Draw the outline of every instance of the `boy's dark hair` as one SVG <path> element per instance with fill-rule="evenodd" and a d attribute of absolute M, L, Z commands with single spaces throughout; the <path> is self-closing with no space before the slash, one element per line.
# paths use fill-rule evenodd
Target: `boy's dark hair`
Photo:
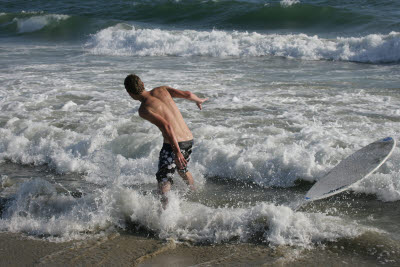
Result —
<path fill-rule="evenodd" d="M 145 89 L 141 80 L 138 76 L 134 74 L 129 74 L 125 79 L 124 84 L 127 91 L 128 92 L 134 94 L 140 95 Z"/>

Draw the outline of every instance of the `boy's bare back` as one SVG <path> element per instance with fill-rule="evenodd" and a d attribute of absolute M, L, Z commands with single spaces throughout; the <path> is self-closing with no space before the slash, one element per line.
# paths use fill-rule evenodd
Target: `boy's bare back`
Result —
<path fill-rule="evenodd" d="M 184 121 L 183 117 L 171 95 L 170 91 L 174 94 L 174 89 L 164 86 L 160 86 L 162 87 L 157 87 L 150 91 L 149 92 L 149 97 L 144 101 L 142 103 L 139 109 L 139 114 L 142 118 L 147 119 L 152 115 L 158 115 L 170 125 L 174 132 L 177 140 L 179 142 L 191 140 L 193 139 L 193 135 Z M 163 134 L 164 139 L 164 143 L 170 143 L 167 137 Z"/>

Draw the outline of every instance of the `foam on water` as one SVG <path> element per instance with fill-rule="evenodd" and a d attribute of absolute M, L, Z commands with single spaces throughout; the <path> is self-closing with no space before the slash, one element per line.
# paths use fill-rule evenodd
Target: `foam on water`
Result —
<path fill-rule="evenodd" d="M 78 147 L 73 145 L 80 140 L 77 134 L 72 132 L 65 132 L 57 128 L 49 126 L 43 123 L 36 123 L 28 121 L 23 121 L 16 118 L 11 120 L 6 124 L 11 128 L 5 129 L 0 129 L 0 135 L 2 140 L 0 152 L 2 160 L 6 159 L 23 164 L 32 164 L 39 165 L 46 164 L 60 172 L 79 172 L 88 171 L 85 162 L 81 162 L 77 156 L 81 152 Z M 15 134 L 12 130 L 16 131 L 20 130 L 24 133 Z"/>
<path fill-rule="evenodd" d="M 280 3 L 280 5 L 284 7 L 288 7 L 294 5 L 294 4 L 298 4 L 301 2 L 298 0 L 281 0 Z"/>
<path fill-rule="evenodd" d="M 87 174 L 86 179 L 101 184 L 106 183 L 110 177 L 122 177 L 128 183 L 155 183 L 154 176 L 160 140 L 157 129 L 146 123 L 142 129 L 148 133 L 137 132 L 134 136 L 118 133 L 118 128 L 125 126 L 126 120 L 116 120 L 112 123 L 113 117 L 109 117 L 108 125 L 90 133 L 78 133 L 74 131 L 65 130 L 39 122 L 35 122 L 15 118 L 8 121 L 5 128 L 0 129 L 1 142 L 0 147 L 0 158 L 23 164 L 47 165 L 59 173 L 77 172 Z M 239 136 L 230 135 L 233 126 L 205 126 L 201 125 L 193 127 L 193 131 L 198 139 L 192 159 L 194 172 L 198 175 L 200 180 L 203 175 L 212 176 L 229 177 L 236 180 L 251 181 L 264 186 L 277 186 L 284 187 L 293 186 L 295 180 L 299 178 L 312 181 L 323 174 L 329 168 L 330 154 L 336 155 L 338 150 L 331 147 L 331 142 L 325 144 L 326 139 L 315 141 L 316 136 L 321 136 L 321 128 L 308 129 L 295 134 L 277 129 L 278 133 L 273 136 L 265 137 L 247 132 L 236 124 L 234 128 L 238 127 L 237 131 L 243 133 Z M 345 156 L 348 150 L 341 151 Z M 270 131 L 275 129 L 265 128 Z"/>
<path fill-rule="evenodd" d="M 387 34 L 372 34 L 362 37 L 339 37 L 335 39 L 326 39 L 316 36 L 309 36 L 305 34 L 264 34 L 243 32 L 211 31 L 197 31 L 191 30 L 177 31 L 154 29 L 137 29 L 133 26 L 130 30 L 128 25 L 118 25 L 104 29 L 93 35 L 86 45 L 89 52 L 98 55 L 160 56 L 198 56 L 221 57 L 248 57 L 273 56 L 309 60 L 334 60 L 377 63 L 388 62 L 398 62 L 400 58 L 400 33 L 394 32 Z"/>
<path fill-rule="evenodd" d="M 332 131 L 320 122 L 313 121 L 310 125 L 307 118 L 298 117 L 294 118 L 292 112 L 286 115 L 296 120 L 302 130 L 293 133 L 284 128 L 259 124 L 256 131 L 233 118 L 227 125 L 200 124 L 191 126 L 197 140 L 192 158 L 191 167 L 199 184 L 204 183 L 204 176 L 211 176 L 225 177 L 236 180 L 253 182 L 263 186 L 291 187 L 297 179 L 315 181 L 341 160 L 369 142 L 356 139 L 350 139 L 346 132 Z M 0 159 L 23 164 L 46 165 L 61 174 L 70 172 L 83 173 L 88 182 L 108 185 L 110 181 L 121 181 L 125 184 L 140 184 L 155 183 L 154 174 L 156 169 L 159 146 L 161 142 L 157 129 L 148 123 L 143 123 L 138 132 L 130 134 L 124 133 L 126 126 L 135 124 L 128 120 L 119 118 L 107 112 L 101 112 L 91 119 L 91 127 L 83 132 L 61 129 L 44 122 L 36 122 L 29 119 L 11 118 L 0 131 Z M 399 162 L 399 153 L 394 153 L 387 166 L 386 172 L 373 175 L 364 183 L 355 187 L 357 192 L 375 193 L 383 201 L 395 201 L 400 199 L 400 186 L 398 179 L 399 167 L 394 163 Z M 64 112 L 79 113 L 80 108 L 86 108 L 70 101 L 59 107 Z M 359 144 L 353 149 L 337 147 L 340 142 Z M 231 135 L 233 128 L 239 135 Z M 108 125 L 103 126 L 106 120 Z"/>
<path fill-rule="evenodd" d="M 33 179 L 22 184 L 13 198 L 7 204 L 2 212 L 2 218 L 0 221 L 0 229 L 12 232 L 23 232 L 35 235 L 57 237 L 60 241 L 72 239 L 83 238 L 82 233 L 96 232 L 100 229 L 106 229 L 109 223 L 102 210 L 101 206 L 97 205 L 96 200 L 90 197 L 75 199 L 70 195 L 57 194 L 55 187 L 47 181 L 40 179 Z"/>
<path fill-rule="evenodd" d="M 180 107 L 195 136 L 195 144 L 191 167 L 200 183 L 204 183 L 204 177 L 218 176 L 235 180 L 254 182 L 262 186 L 291 187 L 299 180 L 315 181 L 344 158 L 370 142 L 388 135 L 395 137 L 398 130 L 396 121 L 398 101 L 396 97 L 384 96 L 362 90 L 336 90 L 326 91 L 307 86 L 285 87 L 284 83 L 266 83 L 261 87 L 254 86 L 250 95 L 241 88 L 242 75 L 218 77 L 220 83 L 209 83 L 207 88 L 197 88 L 200 71 L 196 69 L 175 77 L 177 88 L 193 88 L 211 98 L 203 112 L 195 111 L 195 105 L 188 103 Z M 157 168 L 158 154 L 162 140 L 156 127 L 138 117 L 137 112 L 137 103 L 128 99 L 121 85 L 122 76 L 115 80 L 114 75 L 103 77 L 103 73 L 120 67 L 100 68 L 98 81 L 110 80 L 110 85 L 92 83 L 79 72 L 88 67 L 79 62 L 74 63 L 68 62 L 71 66 L 70 75 L 59 76 L 64 73 L 63 64 L 39 64 L 15 67 L 11 73 L 3 73 L 4 87 L 0 88 L 2 96 L 0 109 L 6 116 L 0 129 L 0 161 L 7 160 L 23 164 L 46 165 L 58 173 L 83 173 L 87 181 L 104 185 L 109 183 L 110 178 L 123 180 L 127 184 L 140 184 L 155 183 L 154 174 Z M 378 193 L 381 200 L 398 200 L 400 189 L 397 182 L 399 156 L 395 152 L 389 162 L 387 173 L 380 174 L 387 178 L 387 190 L 379 187 L 379 181 L 374 182 L 369 193 Z M 143 79 L 157 85 L 160 76 L 150 74 Z M 30 72 L 29 84 L 22 76 L 21 72 Z M 205 77 L 206 81 L 213 81 L 212 77 Z M 100 88 L 114 88 L 111 90 L 104 90 Z M 379 117 L 386 122 L 380 123 Z M 368 137 L 362 138 L 366 132 Z"/>
<path fill-rule="evenodd" d="M 395 149 L 391 157 L 386 164 L 382 167 L 378 173 L 375 173 L 351 187 L 355 192 L 371 194 L 375 194 L 380 200 L 385 201 L 396 201 L 400 200 L 400 171 L 392 164 L 397 164 L 400 157 L 400 153 L 398 149 Z"/>
<path fill-rule="evenodd" d="M 159 198 L 152 195 L 143 195 L 134 190 L 121 187 L 116 185 L 100 190 L 96 190 L 77 199 L 70 196 L 57 193 L 55 186 L 41 179 L 33 179 L 22 184 L 13 198 L 9 201 L 4 209 L 0 223 L 0 229 L 12 232 L 24 232 L 35 235 L 48 236 L 57 241 L 63 241 L 79 238 L 85 238 L 86 234 L 96 234 L 116 226 L 125 228 L 130 221 L 134 222 L 157 234 L 161 238 L 171 238 L 196 242 L 205 242 L 218 243 L 236 239 L 247 241 L 256 238 L 275 245 L 284 245 L 309 246 L 315 242 L 330 241 L 345 237 L 354 237 L 368 230 L 352 222 L 346 222 L 338 217 L 328 216 L 323 214 L 296 212 L 285 206 L 279 206 L 269 203 L 261 203 L 245 208 L 211 208 L 198 203 L 184 201 L 174 192 L 169 193 L 170 203 L 166 211 L 162 210 Z"/>
<path fill-rule="evenodd" d="M 292 211 L 289 207 L 265 200 L 240 206 L 209 206 L 186 199 L 183 182 L 176 180 L 167 210 L 160 212 L 160 200 L 151 193 L 144 195 L 143 188 L 156 188 L 155 172 L 162 139 L 158 129 L 138 116 L 138 102 L 129 99 L 123 87 L 123 79 L 128 72 L 138 70 L 148 89 L 164 83 L 180 89 L 186 89 L 210 98 L 200 113 L 194 103 L 176 101 L 195 137 L 195 145 L 189 167 L 200 190 L 210 178 L 256 183 L 261 187 L 294 187 L 296 180 L 316 181 L 341 160 L 372 141 L 390 135 L 395 138 L 399 131 L 397 110 L 400 101 L 395 86 L 377 81 L 396 78 L 381 73 L 397 73 L 389 66 L 343 63 L 344 68 L 329 67 L 327 74 L 318 72 L 320 67 L 333 62 L 301 63 L 305 73 L 301 73 L 296 61 L 265 58 L 194 58 L 158 57 L 95 57 L 82 51 L 80 47 L 28 47 L 24 45 L 1 49 L 0 55 L 6 64 L 2 66 L 0 92 L 0 161 L 48 166 L 53 176 L 52 180 L 34 179 L 21 183 L 1 175 L 2 188 L 9 188 L 7 206 L 2 208 L 1 230 L 57 237 L 60 241 L 83 237 L 118 227 L 127 228 L 130 222 L 141 225 L 161 238 L 173 238 L 198 242 L 223 242 L 237 239 L 241 241 L 256 239 L 275 244 L 308 246 L 316 242 L 356 236 L 365 231 L 365 227 L 349 220 L 320 213 Z M 354 191 L 374 194 L 382 201 L 396 201 L 400 199 L 399 169 L 400 155 L 396 150 L 384 168 L 356 187 Z M 141 52 L 156 45 L 150 34 L 173 35 L 175 31 L 122 29 L 107 29 L 116 34 L 114 51 L 127 48 L 133 35 L 139 33 L 147 37 L 136 42 L 142 44 Z M 199 43 L 206 46 L 208 35 L 213 34 L 217 44 L 220 37 L 247 36 L 251 39 L 263 35 L 214 31 L 201 33 L 207 37 Z M 55 174 L 73 173 L 80 177 L 71 187 L 63 186 L 63 174 L 54 178 Z M 71 188 L 82 193 L 81 198 L 74 198 L 68 192 Z M 226 43 L 212 46 L 217 57 Z M 365 86 L 361 81 L 367 77 L 376 84 Z M 96 38 L 103 34 L 113 43 L 113 37 L 103 30 Z M 179 38 L 169 45 L 163 44 L 171 51 Z M 28 52 L 33 62 L 25 61 Z M 389 68 L 379 73 L 375 68 Z M 351 72 L 351 80 L 344 74 Z M 368 76 L 372 68 L 373 77 Z"/>
<path fill-rule="evenodd" d="M 248 241 L 253 238 L 260 238 L 275 245 L 295 245 L 306 246 L 312 243 L 329 240 L 334 240 L 340 237 L 349 237 L 357 235 L 363 231 L 357 224 L 350 223 L 351 226 L 345 229 L 340 227 L 339 218 L 319 214 L 296 212 L 285 206 L 278 206 L 268 203 L 260 203 L 250 207 L 242 208 L 211 208 L 198 203 L 184 202 L 179 198 L 171 196 L 171 204 L 159 218 L 141 216 L 144 207 L 131 203 L 139 203 L 138 195 L 129 193 L 125 195 L 132 199 L 126 202 L 129 211 L 133 212 L 131 216 L 132 219 L 159 231 L 162 238 L 171 237 L 186 240 L 212 242 L 221 242 L 237 238 L 242 241 Z"/>

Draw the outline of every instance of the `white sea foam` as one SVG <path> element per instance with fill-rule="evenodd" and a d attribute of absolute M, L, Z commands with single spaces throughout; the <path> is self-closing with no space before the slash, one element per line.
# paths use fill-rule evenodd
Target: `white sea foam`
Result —
<path fill-rule="evenodd" d="M 162 238 L 175 238 L 183 240 L 222 242 L 232 239 L 249 240 L 255 235 L 272 244 L 283 244 L 307 246 L 314 242 L 354 236 L 364 231 L 362 226 L 342 219 L 321 214 L 294 212 L 287 207 L 266 201 L 243 205 L 239 207 L 205 205 L 189 201 L 182 194 L 184 184 L 176 177 L 168 209 L 160 214 L 160 201 L 153 194 L 142 195 L 140 188 L 156 188 L 155 174 L 162 137 L 157 127 L 141 119 L 137 113 L 139 103 L 129 99 L 123 87 L 126 72 L 138 71 L 148 89 L 163 83 L 210 98 L 200 113 L 194 103 L 176 101 L 195 137 L 195 144 L 189 167 L 200 190 L 212 184 L 211 178 L 253 182 L 263 187 L 293 187 L 297 179 L 311 181 L 317 180 L 344 158 L 370 142 L 389 135 L 396 137 L 399 131 L 398 114 L 399 99 L 395 84 L 398 67 L 389 64 L 377 66 L 330 62 L 303 62 L 272 58 L 214 58 L 142 57 L 138 61 L 131 58 L 95 57 L 81 53 L 81 47 L 72 47 L 74 56 L 65 57 L 65 48 L 47 46 L 29 48 L 25 45 L 0 50 L 7 71 L 0 72 L 0 162 L 9 161 L 20 164 L 45 165 L 59 174 L 71 173 L 78 177 L 71 187 L 84 193 L 80 199 L 62 193 L 63 175 L 57 176 L 51 182 L 33 179 L 20 186 L 11 179 L 1 176 L 3 186 L 12 197 L 0 222 L 1 230 L 58 236 L 60 241 L 84 237 L 83 233 L 98 233 L 115 226 L 126 227 L 126 218 L 154 231 Z M 399 170 L 400 155 L 396 151 L 385 166 L 353 190 L 375 195 L 383 201 L 396 201 L 400 199 Z M 233 38 L 233 34 L 214 31 L 216 41 L 219 34 Z M 25 60 L 27 51 L 35 59 L 34 63 Z M 135 30 L 120 30 L 129 37 Z M 142 51 L 151 46 L 144 42 Z M 148 35 L 157 31 L 144 30 Z M 162 35 L 174 32 L 158 31 Z M 251 40 L 257 34 L 247 34 Z"/>
<path fill-rule="evenodd" d="M 4 188 L 12 186 L 13 183 L 12 182 L 10 178 L 6 175 L 1 175 L 0 178 L 0 189 L 4 189 Z"/>
<path fill-rule="evenodd" d="M 383 201 L 396 201 L 400 200 L 400 171 L 392 165 L 398 163 L 400 158 L 400 153 L 398 149 L 395 149 L 394 153 L 385 165 L 380 168 L 380 172 L 373 174 L 370 176 L 351 187 L 356 192 L 362 193 L 373 194 L 377 196 L 377 198 Z"/>
<path fill-rule="evenodd" d="M 8 127 L 0 129 L 0 158 L 23 164 L 48 165 L 59 173 L 77 172 L 87 174 L 87 179 L 100 184 L 107 183 L 108 177 L 119 177 L 127 183 L 144 183 L 155 182 L 154 175 L 160 141 L 156 129 L 149 124 L 145 124 L 149 133 L 141 138 L 138 132 L 134 136 L 126 135 L 119 136 L 115 128 L 124 124 L 124 120 L 107 126 L 91 134 L 92 136 L 64 130 L 41 123 L 16 119 L 12 119 L 7 122 Z M 322 148 L 317 146 L 312 149 L 306 149 L 303 145 L 295 143 L 281 146 L 283 140 L 290 138 L 290 134 L 284 132 L 280 135 L 268 138 L 264 144 L 258 142 L 250 147 L 242 147 L 238 141 L 229 137 L 231 129 L 227 127 L 199 126 L 192 129 L 199 140 L 192 158 L 194 172 L 201 181 L 202 174 L 213 176 L 230 177 L 234 179 L 253 181 L 261 185 L 292 186 L 294 181 L 299 177 L 312 180 L 325 169 L 315 161 L 315 154 L 318 150 L 321 156 L 330 151 L 329 146 Z M 221 135 L 215 139 L 208 139 L 208 135 Z M 231 144 L 225 144 L 229 139 Z M 311 134 L 308 138 L 313 138 Z"/>
<path fill-rule="evenodd" d="M 286 7 L 292 6 L 292 5 L 300 3 L 300 1 L 298 0 L 281 0 L 280 3 L 281 6 Z"/>
<path fill-rule="evenodd" d="M 317 36 L 309 36 L 305 34 L 289 34 L 285 35 L 275 34 L 265 34 L 241 32 L 230 32 L 213 30 L 209 32 L 189 30 L 177 31 L 154 29 L 137 29 L 133 27 L 129 30 L 126 26 L 118 25 L 104 29 L 93 35 L 86 45 L 87 49 L 94 54 L 149 56 L 199 56 L 222 57 L 244 57 L 273 56 L 311 60 L 334 60 L 378 63 L 383 62 L 398 62 L 400 58 L 400 33 L 392 32 L 386 35 L 378 34 L 372 34 L 362 37 L 339 38 L 333 39 L 324 39 Z"/>
<path fill-rule="evenodd" d="M 64 149 L 73 144 L 79 138 L 76 134 L 61 131 L 57 128 L 51 127 L 45 124 L 14 120 L 14 123 L 10 122 L 7 124 L 11 127 L 7 129 L 1 128 L 0 133 L 2 141 L 0 145 L 0 158 L 5 159 L 24 164 L 33 164 L 37 165 L 48 164 L 60 172 L 81 172 L 87 170 L 85 162 L 81 162 L 72 149 Z M 18 129 L 22 130 L 23 134 L 16 135 L 13 131 Z"/>
<path fill-rule="evenodd" d="M 290 89 L 280 90 L 280 84 L 274 83 L 273 88 L 253 89 L 250 96 L 239 87 L 231 86 L 226 94 L 225 88 L 219 84 L 210 84 L 203 92 L 212 98 L 203 112 L 211 112 L 212 120 L 203 117 L 188 104 L 181 107 L 187 121 L 195 136 L 195 145 L 190 168 L 200 183 L 204 183 L 204 177 L 214 176 L 254 182 L 262 186 L 291 187 L 297 179 L 315 181 L 321 177 L 340 160 L 375 139 L 382 138 L 382 133 L 395 134 L 397 127 L 395 123 L 371 124 L 367 115 L 372 112 L 369 107 L 374 106 L 373 113 L 381 117 L 388 116 L 395 111 L 398 103 L 395 99 L 359 91 L 354 92 L 338 91 L 331 95 L 319 90 L 297 87 L 295 94 Z M 126 112 L 136 103 L 128 100 L 118 81 L 114 85 L 118 90 L 95 91 L 97 84 L 88 84 L 72 79 L 48 79 L 41 73 L 49 67 L 43 66 L 37 77 L 31 77 L 32 83 L 28 84 L 24 81 L 17 83 L 17 89 L 10 92 L 3 91 L 4 99 L 0 106 L 1 110 L 9 118 L 0 129 L 0 159 L 23 164 L 47 165 L 58 173 L 83 173 L 87 181 L 104 185 L 117 179 L 127 184 L 140 184 L 155 183 L 154 173 L 157 169 L 158 154 L 162 140 L 157 128 L 139 118 L 136 112 Z M 392 197 L 382 200 L 396 200 L 400 187 L 395 183 L 398 157 L 392 156 L 393 162 L 386 179 L 395 185 L 388 188 Z M 176 77 L 177 81 L 193 80 L 193 87 L 197 82 L 196 72 Z M 369 193 L 386 192 L 376 184 Z M 15 75 L 7 86 L 13 86 L 19 78 Z M 364 139 L 360 138 L 365 132 L 376 133 Z M 353 114 L 362 114 L 348 117 L 346 111 L 350 107 Z M 150 81 L 156 83 L 157 75 L 149 75 Z M 342 113 L 338 115 L 329 107 L 336 107 Z M 81 92 L 70 88 L 83 88 Z M 260 107 L 272 108 L 275 112 Z"/>
<path fill-rule="evenodd" d="M 15 18 L 14 20 L 17 24 L 19 34 L 20 33 L 34 32 L 42 29 L 47 26 L 69 18 L 69 15 L 52 14 L 43 15 L 28 17 L 30 18 Z"/>
<path fill-rule="evenodd" d="M 159 232 L 160 237 L 165 238 L 171 237 L 183 240 L 217 242 L 227 241 L 233 238 L 238 238 L 242 241 L 247 241 L 258 234 L 262 239 L 275 245 L 295 245 L 306 246 L 324 240 L 334 240 L 340 237 L 351 237 L 359 234 L 364 230 L 353 222 L 344 227 L 340 226 L 341 219 L 320 214 L 296 212 L 287 207 L 264 203 L 260 203 L 254 206 L 245 208 L 211 208 L 197 203 L 183 202 L 172 194 L 169 207 L 158 217 L 154 207 L 143 206 L 136 203 L 142 203 L 140 195 L 125 192 L 121 195 L 127 197 L 124 208 L 130 215 L 131 219 Z"/>
<path fill-rule="evenodd" d="M 114 127 L 123 122 L 109 126 L 94 133 L 92 137 L 84 134 L 78 134 L 71 131 L 66 131 L 40 123 L 28 122 L 12 118 L 7 124 L 9 129 L 0 129 L 1 142 L 0 147 L 0 159 L 5 159 L 24 164 L 46 165 L 60 173 L 76 172 L 86 174 L 86 180 L 98 184 L 107 184 L 111 181 L 118 181 L 124 184 L 139 184 L 155 183 L 154 174 L 157 168 L 156 164 L 160 141 L 157 137 L 157 130 L 149 124 L 148 134 L 141 137 L 138 132 L 134 136 L 128 135 L 119 136 Z M 193 131 L 197 137 L 197 142 L 192 156 L 191 169 L 195 176 L 198 184 L 204 183 L 204 176 L 213 176 L 224 177 L 236 180 L 251 181 L 263 186 L 291 187 L 297 179 L 313 181 L 321 177 L 338 162 L 335 158 L 344 158 L 356 150 L 335 148 L 332 134 L 319 127 L 310 128 L 294 135 L 284 132 L 255 141 L 260 137 L 243 134 L 240 138 L 254 138 L 255 144 L 249 144 L 245 147 L 241 145 L 241 139 L 237 140 L 236 136 L 230 136 L 231 128 L 209 126 L 194 127 Z M 397 178 L 398 168 L 394 166 L 392 162 L 398 162 L 398 156 L 393 156 L 388 173 L 378 174 L 354 190 L 362 192 L 377 194 L 379 198 L 385 201 L 395 201 L 400 199 L 400 185 Z M 339 135 L 334 138 L 349 139 L 344 135 Z M 300 141 L 288 141 L 294 138 Z M 145 141 L 149 136 L 153 136 L 149 140 Z M 209 135 L 215 137 L 209 140 Z"/>
<path fill-rule="evenodd" d="M 66 111 L 73 109 L 78 105 L 72 101 L 67 101 L 69 102 L 65 103 L 66 104 L 62 106 L 61 110 Z"/>
<path fill-rule="evenodd" d="M 49 235 L 58 236 L 58 241 L 81 238 L 83 237 L 79 232 L 86 231 L 94 231 L 96 227 L 104 230 L 109 224 L 107 219 L 102 212 L 101 207 L 97 207 L 95 201 L 89 197 L 80 199 L 75 199 L 68 195 L 57 194 L 55 187 L 48 182 L 40 179 L 35 179 L 26 182 L 21 185 L 14 198 L 9 202 L 4 210 L 0 223 L 0 229 L 12 232 L 24 232 L 35 235 Z"/>
<path fill-rule="evenodd" d="M 330 241 L 345 237 L 354 237 L 367 230 L 353 222 L 346 222 L 342 219 L 322 214 L 295 212 L 288 207 L 262 203 L 246 208 L 212 208 L 196 203 L 182 201 L 175 192 L 170 192 L 170 204 L 164 212 L 158 198 L 151 195 L 144 196 L 131 189 L 125 189 L 118 186 L 96 191 L 81 198 L 75 199 L 70 196 L 58 194 L 54 186 L 48 182 L 40 179 L 33 179 L 22 184 L 15 196 L 7 205 L 0 220 L 0 229 L 15 232 L 26 232 L 30 234 L 58 236 L 55 240 L 62 241 L 86 237 L 81 232 L 95 234 L 115 226 L 126 227 L 127 219 L 139 224 L 157 233 L 160 238 L 170 238 L 200 242 L 218 243 L 228 241 L 234 238 L 244 241 L 248 241 L 256 235 L 263 240 L 274 245 L 284 245 L 309 246 L 316 242 L 325 241 Z"/>

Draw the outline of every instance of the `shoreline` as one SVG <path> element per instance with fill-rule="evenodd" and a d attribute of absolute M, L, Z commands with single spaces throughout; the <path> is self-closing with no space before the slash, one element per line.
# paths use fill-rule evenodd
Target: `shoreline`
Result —
<path fill-rule="evenodd" d="M 247 243 L 208 245 L 196 245 L 168 240 L 164 241 L 126 233 L 112 233 L 101 237 L 58 243 L 29 237 L 22 234 L 2 232 L 0 236 L 1 247 L 0 252 L 0 266 L 7 266 L 121 266 L 136 266 L 140 267 L 159 266 L 271 266 L 343 266 L 347 265 L 354 266 L 374 266 L 383 264 L 387 266 L 395 266 L 396 262 L 380 262 L 378 258 L 373 259 L 353 252 L 344 242 L 339 241 L 336 246 L 317 246 L 310 249 L 285 246 L 272 246 Z"/>
<path fill-rule="evenodd" d="M 59 243 L 33 238 L 21 234 L 2 232 L 0 236 L 1 243 L 4 244 L 0 250 L 0 266 L 56 266 L 60 265 L 67 266 L 108 266 L 112 265 L 123 266 L 211 266 L 215 265 L 230 266 L 240 266 L 251 265 L 261 266 L 267 264 L 280 265 L 289 260 L 285 247 L 275 249 L 267 246 L 242 243 L 243 244 L 193 245 L 186 243 L 176 242 L 172 240 L 163 241 L 129 234 L 113 233 L 103 237 Z"/>
<path fill-rule="evenodd" d="M 105 236 L 83 240 L 77 240 L 59 243 L 33 238 L 21 234 L 4 232 L 0 234 L 0 241 L 2 244 L 0 251 L 0 266 L 98 266 L 108 266 L 112 265 L 125 266 L 137 266 L 143 256 L 151 254 L 160 250 L 166 246 L 165 242 L 141 237 L 116 233 L 109 234 Z"/>
<path fill-rule="evenodd" d="M 237 266 L 254 265 L 259 266 L 272 264 L 278 266 L 284 265 L 292 260 L 287 252 L 292 249 L 288 247 L 271 248 L 267 246 L 243 243 L 239 244 L 193 245 L 172 240 L 163 241 L 129 234 L 113 233 L 103 237 L 59 243 L 33 238 L 19 234 L 2 232 L 0 236 L 1 243 L 4 244 L 0 250 L 0 266 L 52 266 L 56 265 L 71 266 L 108 266 L 112 265 L 123 266 L 138 266 L 142 267 L 153 266 L 211 266 L 215 265 L 230 266 Z"/>

